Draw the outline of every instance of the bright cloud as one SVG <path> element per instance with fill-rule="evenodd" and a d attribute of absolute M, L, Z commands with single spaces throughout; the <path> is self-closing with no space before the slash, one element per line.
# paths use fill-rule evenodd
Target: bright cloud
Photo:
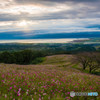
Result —
<path fill-rule="evenodd" d="M 95 31 L 100 31 L 100 28 L 96 27 L 91 27 L 93 28 L 87 27 L 92 25 L 93 26 L 100 25 L 100 10 L 99 12 L 100 6 L 100 0 L 61 0 L 0 0 L 0 32 L 5 31 L 13 31 L 38 30 L 49 30 L 48 33 L 57 32 L 71 32 Z"/>

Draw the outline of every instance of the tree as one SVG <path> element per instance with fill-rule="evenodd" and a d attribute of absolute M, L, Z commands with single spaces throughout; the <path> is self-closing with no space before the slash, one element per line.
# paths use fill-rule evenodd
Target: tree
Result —
<path fill-rule="evenodd" d="M 82 65 L 84 71 L 87 67 L 89 67 L 89 71 L 91 74 L 94 70 L 95 71 L 100 68 L 100 53 L 90 52 L 83 52 L 85 53 L 81 53 L 77 55 L 77 59 Z"/>
<path fill-rule="evenodd" d="M 15 61 L 15 59 L 13 54 L 7 51 L 4 51 L 4 52 L 0 54 L 0 62 L 4 63 L 8 63 L 8 64 L 16 62 Z"/>
<path fill-rule="evenodd" d="M 93 53 L 88 55 L 89 59 L 89 64 L 88 62 L 89 69 L 90 74 L 91 73 L 99 69 L 100 67 L 100 53 Z"/>
<path fill-rule="evenodd" d="M 33 52 L 30 50 L 22 50 L 24 51 L 20 51 L 14 52 L 15 57 L 17 65 L 18 64 L 30 64 L 33 59 Z"/>
<path fill-rule="evenodd" d="M 13 53 L 15 57 L 15 61 L 17 62 L 14 63 L 19 64 L 23 64 L 23 56 L 20 50 L 18 53 L 18 51 Z"/>
<path fill-rule="evenodd" d="M 84 71 L 88 65 L 88 55 L 87 57 L 88 53 L 86 52 L 82 53 L 77 54 L 77 59 L 82 65 Z"/>
<path fill-rule="evenodd" d="M 33 54 L 31 50 L 25 50 L 20 53 L 23 55 L 23 64 L 30 64 L 32 60 L 33 56 Z"/>

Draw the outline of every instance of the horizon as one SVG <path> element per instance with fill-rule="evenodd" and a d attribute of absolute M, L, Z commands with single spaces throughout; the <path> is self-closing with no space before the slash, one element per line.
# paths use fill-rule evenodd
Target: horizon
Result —
<path fill-rule="evenodd" d="M 77 38 L 79 39 L 75 38 L 65 39 L 67 38 L 63 39 L 25 39 L 21 40 L 23 39 L 19 40 L 0 40 L 0 44 L 5 43 L 35 43 L 33 44 L 38 43 L 70 43 L 76 40 L 90 40 L 87 38 Z"/>

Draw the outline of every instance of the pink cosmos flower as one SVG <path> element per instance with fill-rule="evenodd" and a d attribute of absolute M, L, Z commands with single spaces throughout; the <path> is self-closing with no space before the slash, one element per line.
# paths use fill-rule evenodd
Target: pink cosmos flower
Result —
<path fill-rule="evenodd" d="M 12 88 L 13 87 L 8 88 L 11 90 Z"/>
<path fill-rule="evenodd" d="M 38 99 L 41 100 L 41 98 Z"/>

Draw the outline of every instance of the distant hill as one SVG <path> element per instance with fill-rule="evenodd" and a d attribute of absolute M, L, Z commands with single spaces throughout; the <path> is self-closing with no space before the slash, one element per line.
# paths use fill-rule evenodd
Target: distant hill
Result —
<path fill-rule="evenodd" d="M 26 32 L 18 31 L 14 32 L 16 31 L 12 32 L 1 32 L 0 35 L 0 40 L 15 39 L 53 39 L 68 38 L 95 38 L 100 37 L 100 32 L 87 32 L 73 33 L 47 33 L 44 31 L 39 31 L 41 32 L 37 31 L 33 31 L 25 33 Z"/>

